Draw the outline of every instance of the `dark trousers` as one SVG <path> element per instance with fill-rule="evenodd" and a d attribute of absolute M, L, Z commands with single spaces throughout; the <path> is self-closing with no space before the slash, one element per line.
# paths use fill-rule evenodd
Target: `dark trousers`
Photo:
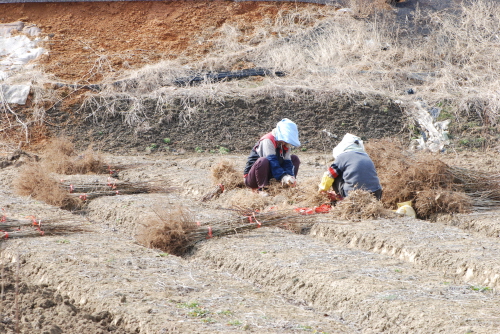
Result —
<path fill-rule="evenodd" d="M 250 188 L 255 189 L 267 187 L 271 178 L 273 178 L 270 166 L 270 161 L 266 158 L 259 158 L 252 166 L 245 180 L 245 185 Z M 295 155 L 291 155 L 291 160 L 294 167 L 295 178 L 298 173 L 300 163 L 300 159 Z"/>

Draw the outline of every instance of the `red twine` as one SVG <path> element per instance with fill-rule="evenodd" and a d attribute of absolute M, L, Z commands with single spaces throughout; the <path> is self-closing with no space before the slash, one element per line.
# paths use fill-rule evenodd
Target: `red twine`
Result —
<path fill-rule="evenodd" d="M 212 236 L 212 229 L 209 225 L 208 228 L 208 235 L 206 239 L 208 239 L 212 238 L 213 234 Z"/>
<path fill-rule="evenodd" d="M 255 216 L 255 212 L 253 215 L 253 219 L 254 218 L 256 223 L 258 224 L 258 228 L 260 228 L 262 225 L 257 219 Z"/>
<path fill-rule="evenodd" d="M 328 213 L 331 209 L 331 205 L 329 204 L 323 204 L 319 206 L 312 208 L 295 208 L 295 211 L 303 215 L 308 215 L 318 213 Z"/>

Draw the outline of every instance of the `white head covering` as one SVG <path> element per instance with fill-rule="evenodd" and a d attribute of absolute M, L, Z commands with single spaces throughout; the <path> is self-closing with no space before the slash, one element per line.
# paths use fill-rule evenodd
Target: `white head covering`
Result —
<path fill-rule="evenodd" d="M 300 145 L 298 129 L 296 124 L 290 120 L 285 118 L 278 122 L 276 127 L 273 132 L 275 139 L 279 141 L 283 141 L 286 143 L 299 148 Z"/>
<path fill-rule="evenodd" d="M 347 133 L 343 138 L 341 142 L 333 149 L 333 157 L 336 159 L 340 154 L 351 151 L 356 151 L 365 153 L 363 142 L 360 137 Z"/>

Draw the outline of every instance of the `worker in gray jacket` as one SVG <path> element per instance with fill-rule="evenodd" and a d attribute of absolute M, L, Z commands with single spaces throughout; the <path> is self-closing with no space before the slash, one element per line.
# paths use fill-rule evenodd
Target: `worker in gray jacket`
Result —
<path fill-rule="evenodd" d="M 363 143 L 360 137 L 347 133 L 340 143 L 333 149 L 334 162 L 324 174 L 321 182 L 319 185 L 319 192 L 328 191 L 332 186 L 336 194 L 344 198 L 348 196 L 350 191 L 357 189 L 362 189 L 371 192 L 380 201 L 382 194 L 382 188 L 373 162 L 365 151 Z"/>

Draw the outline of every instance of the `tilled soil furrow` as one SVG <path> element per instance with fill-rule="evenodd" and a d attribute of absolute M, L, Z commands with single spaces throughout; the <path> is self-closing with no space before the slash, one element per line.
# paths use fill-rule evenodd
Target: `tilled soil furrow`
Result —
<path fill-rule="evenodd" d="M 2 257 L 11 260 L 19 258 L 21 262 L 20 273 L 24 280 L 38 285 L 54 287 L 59 293 L 73 300 L 75 305 L 89 314 L 109 313 L 110 325 L 132 332 L 143 333 L 234 333 L 246 330 L 261 333 L 300 333 L 306 329 L 334 333 L 351 333 L 350 329 L 331 318 L 322 316 L 299 304 L 295 305 L 283 298 L 226 274 L 220 274 L 212 271 L 203 263 L 196 265 L 178 257 L 142 247 L 133 242 L 121 239 L 118 233 L 113 234 L 105 232 L 73 235 L 64 238 L 48 237 L 8 241 Z"/>
<path fill-rule="evenodd" d="M 350 224 L 345 222 L 334 221 L 323 216 L 320 223 L 314 225 L 311 230 L 311 236 L 332 242 L 339 243 L 348 247 L 392 256 L 398 259 L 411 263 L 428 270 L 441 272 L 451 275 L 464 282 L 487 286 L 491 288 L 498 287 L 500 283 L 500 265 L 498 261 L 500 257 L 500 248 L 497 238 L 490 238 L 469 233 L 455 227 L 408 218 L 396 220 L 365 221 Z"/>
<path fill-rule="evenodd" d="M 468 214 L 452 215 L 446 215 L 437 218 L 437 222 L 440 223 L 458 227 L 467 232 L 475 232 L 490 237 L 500 237 L 500 213 L 498 209 L 493 209 L 491 210 L 486 210 L 482 212 L 476 212 Z"/>
<path fill-rule="evenodd" d="M 452 283 L 453 277 L 443 276 L 442 272 L 421 270 L 404 261 L 388 256 L 351 249 L 276 229 L 262 229 L 261 231 L 239 237 L 230 237 L 205 243 L 196 255 L 196 261 L 203 263 L 210 262 L 214 267 L 255 283 L 262 288 L 306 304 L 318 311 L 344 322 L 353 329 L 365 333 L 421 333 L 436 332 L 457 333 L 468 332 L 487 333 L 497 331 L 500 324 L 500 317 L 497 311 L 500 306 L 500 296 L 490 290 L 479 291 L 467 285 Z M 439 311 L 439 317 L 434 316 Z"/>

